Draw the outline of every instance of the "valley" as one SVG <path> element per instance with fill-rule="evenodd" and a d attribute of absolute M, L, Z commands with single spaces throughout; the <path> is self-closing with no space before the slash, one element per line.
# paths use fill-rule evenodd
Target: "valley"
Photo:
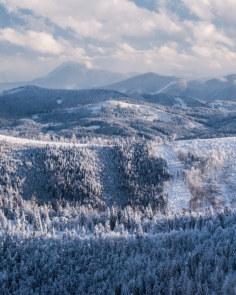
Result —
<path fill-rule="evenodd" d="M 226 256 L 216 254 L 230 244 L 230 253 L 234 250 L 236 195 L 236 126 L 235 122 L 236 108 L 234 97 L 228 100 L 214 99 L 206 100 L 172 93 L 170 89 L 180 83 L 173 78 L 156 80 L 159 76 L 146 74 L 143 78 L 147 82 L 135 92 L 136 78 L 131 78 L 131 88 L 117 84 L 106 89 L 65 90 L 41 88 L 37 86 L 23 86 L 10 90 L 4 90 L 0 95 L 0 260 L 0 281 L 4 289 L 16 294 L 18 289 L 23 290 L 28 281 L 28 272 L 32 273 L 34 278 L 34 295 L 38 287 L 50 294 L 51 279 L 54 285 L 53 294 L 70 294 L 86 290 L 86 294 L 96 294 L 97 287 L 104 294 L 129 294 L 129 290 L 135 294 L 154 294 L 167 283 L 165 277 L 172 277 L 173 284 L 183 284 L 180 290 L 199 290 L 198 277 L 201 272 L 201 282 L 211 290 L 232 290 L 231 285 L 234 272 L 233 261 L 231 266 L 219 275 L 215 266 L 224 263 Z M 44 265 L 46 274 L 54 272 L 55 276 L 42 277 L 42 273 L 27 259 L 29 252 L 32 261 L 38 265 Z M 204 273 L 212 265 L 211 276 L 204 275 L 195 260 L 196 254 L 204 268 Z M 78 280 L 69 287 L 66 273 Z M 109 281 L 108 272 L 117 278 L 118 283 Z M 157 271 L 154 278 L 149 273 L 151 269 Z M 177 268 L 182 268 L 182 274 L 178 276 Z M 164 270 L 167 262 L 171 270 Z M 15 266 L 19 280 L 15 279 Z M 143 277 L 139 281 L 139 268 Z M 111 270 L 111 265 L 119 266 Z M 125 264 L 130 262 L 134 268 Z M 77 269 L 73 275 L 71 269 Z M 160 258 L 153 260 L 153 255 Z M 215 282 L 216 275 L 220 279 Z"/>

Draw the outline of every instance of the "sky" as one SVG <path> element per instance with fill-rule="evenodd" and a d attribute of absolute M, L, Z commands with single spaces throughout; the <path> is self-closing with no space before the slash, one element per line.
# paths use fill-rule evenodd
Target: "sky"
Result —
<path fill-rule="evenodd" d="M 236 73 L 236 0 L 76 0 L 0 0 L 0 82 L 30 80 L 45 74 L 63 62 L 72 61 L 84 64 L 90 68 L 98 68 L 118 72 L 127 72 L 131 73 L 152 72 L 167 75 L 173 75 L 190 78 L 215 77 Z"/>

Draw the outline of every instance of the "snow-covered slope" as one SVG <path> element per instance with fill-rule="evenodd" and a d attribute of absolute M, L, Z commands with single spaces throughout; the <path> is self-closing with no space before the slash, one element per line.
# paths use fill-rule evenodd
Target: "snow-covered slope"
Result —
<path fill-rule="evenodd" d="M 224 138 L 186 140 L 154 144 L 154 152 L 156 157 L 166 159 L 170 179 L 164 183 L 163 192 L 164 196 L 168 198 L 168 207 L 169 213 L 174 213 L 181 214 L 185 211 L 190 211 L 199 212 L 211 210 L 220 210 L 225 208 L 236 209 L 236 137 L 228 137 Z M 0 135 L 0 148 L 9 147 L 8 150 L 14 159 L 15 152 L 25 149 L 35 150 L 35 148 L 51 147 L 52 149 L 61 148 L 68 149 L 75 148 L 83 148 L 94 149 L 96 160 L 100 167 L 101 178 L 105 199 L 110 204 L 125 197 L 123 193 L 117 189 L 118 168 L 114 165 L 113 160 L 112 150 L 114 146 L 103 141 L 96 143 L 81 144 L 79 143 L 69 143 L 33 140 L 13 137 L 4 135 Z"/>
<path fill-rule="evenodd" d="M 164 192 L 168 197 L 168 206 L 170 211 L 176 212 L 181 211 L 189 208 L 189 202 L 191 199 L 191 193 L 186 182 L 184 175 L 184 165 L 178 158 L 173 145 L 169 144 L 163 144 L 165 145 L 160 145 L 156 147 L 157 156 L 164 158 L 167 162 L 169 172 L 171 176 L 171 180 L 165 183 Z"/>
<path fill-rule="evenodd" d="M 158 156 L 162 156 L 167 161 L 170 173 L 172 177 L 165 187 L 165 192 L 168 196 L 169 202 L 169 209 L 174 212 L 179 213 L 186 209 L 190 209 L 194 211 L 199 211 L 208 209 L 215 210 L 227 207 L 236 209 L 236 137 L 225 137 L 227 138 L 201 139 L 178 141 L 156 147 L 156 152 Z"/>
<path fill-rule="evenodd" d="M 39 113 L 49 113 L 54 110 L 66 108 L 91 103 L 100 102 L 112 98 L 124 97 L 125 95 L 114 91 L 108 90 L 98 90 L 94 89 L 86 90 L 68 90 L 50 89 L 42 88 L 34 86 L 28 86 L 24 87 L 21 87 L 7 91 L 4 91 L 0 96 L 0 116 L 14 117 L 21 116 L 25 117 Z"/>
<path fill-rule="evenodd" d="M 0 144 L 3 143 L 13 145 L 13 147 L 21 146 L 30 147 L 50 147 L 67 148 L 80 147 L 78 148 L 89 147 L 96 147 L 107 146 L 106 142 L 101 143 L 91 144 L 75 142 L 67 142 L 53 141 L 47 140 L 49 141 L 43 140 L 37 140 L 12 136 L 4 135 L 5 134 L 0 134 Z"/>
<path fill-rule="evenodd" d="M 192 137 L 200 133 L 204 133 L 206 128 L 196 117 L 187 114 L 187 110 L 193 111 L 188 105 L 183 102 L 178 103 L 176 99 L 172 100 L 172 104 L 178 104 L 178 108 L 173 107 L 172 109 L 168 106 L 163 105 L 163 101 L 156 101 L 156 95 L 153 99 L 147 99 L 130 97 L 125 94 L 116 91 L 99 89 L 81 90 L 66 90 L 48 89 L 32 86 L 28 86 L 6 91 L 0 96 L 0 118 L 6 121 L 5 125 L 0 125 L 0 134 L 1 132 L 27 137 L 37 137 L 39 133 L 50 133 L 50 135 L 71 137 L 74 133 L 79 137 L 84 137 L 93 134 L 103 135 L 111 137 L 116 135 L 123 136 L 148 136 L 148 138 L 159 136 L 163 137 L 175 135 L 178 138 Z M 14 122 L 14 126 L 11 120 L 19 120 Z"/>

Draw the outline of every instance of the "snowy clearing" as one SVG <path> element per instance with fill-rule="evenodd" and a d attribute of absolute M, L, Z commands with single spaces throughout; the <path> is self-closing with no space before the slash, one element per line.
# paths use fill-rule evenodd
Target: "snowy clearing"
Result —
<path fill-rule="evenodd" d="M 167 161 L 170 174 L 172 175 L 172 179 L 165 185 L 165 192 L 168 196 L 169 200 L 169 209 L 176 213 L 189 208 L 196 210 L 201 210 L 205 208 L 217 209 L 227 207 L 232 209 L 236 207 L 236 137 L 226 137 L 228 138 L 199 139 L 180 141 L 156 146 L 156 155 L 162 157 Z"/>
<path fill-rule="evenodd" d="M 104 143 L 98 144 L 94 144 L 80 143 L 74 142 L 76 143 L 70 142 L 63 142 L 49 141 L 51 140 L 45 141 L 24 138 L 14 137 L 15 136 L 1 135 L 0 133 L 0 142 L 3 142 L 15 145 L 32 146 L 36 147 L 38 146 L 42 147 L 46 146 L 55 147 L 65 147 L 69 148 L 74 147 L 96 147 L 107 146 L 109 145 Z"/>

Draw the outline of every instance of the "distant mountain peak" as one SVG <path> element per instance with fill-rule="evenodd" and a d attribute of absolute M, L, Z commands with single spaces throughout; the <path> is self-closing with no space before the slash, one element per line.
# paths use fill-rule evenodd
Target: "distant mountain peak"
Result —
<path fill-rule="evenodd" d="M 86 70 L 89 69 L 86 65 L 81 63 L 69 61 L 65 62 L 64 62 L 58 66 L 48 74 L 54 73 L 59 71 L 63 71 L 65 69 L 72 69 L 70 70 L 78 69 L 82 69 Z"/>
<path fill-rule="evenodd" d="M 105 85 L 116 82 L 120 81 L 128 76 L 126 75 L 98 69 L 90 68 L 84 64 L 75 62 L 68 61 L 60 65 L 44 77 L 35 80 L 30 84 L 41 86 L 46 88 L 63 89 L 84 89 L 99 88 Z"/>
<path fill-rule="evenodd" d="M 4 83 L 0 84 L 0 89 L 4 90 L 9 89 L 16 88 L 19 86 L 30 85 L 34 85 L 39 86 L 44 88 L 55 89 L 83 89 L 102 88 L 103 86 L 118 82 L 128 77 L 128 75 L 114 72 L 110 71 L 102 70 L 88 67 L 84 64 L 76 62 L 69 61 L 63 63 L 50 72 L 45 76 L 35 79 L 31 81 L 16 83 Z"/>
<path fill-rule="evenodd" d="M 179 82 L 179 78 L 172 76 L 163 76 L 153 72 L 149 72 L 141 74 L 140 74 L 122 81 L 108 86 L 107 89 L 112 89 L 123 92 L 132 93 L 142 94 L 143 93 L 152 93 L 150 94 L 159 93 L 171 85 L 169 84 L 177 83 L 178 80 Z"/>

